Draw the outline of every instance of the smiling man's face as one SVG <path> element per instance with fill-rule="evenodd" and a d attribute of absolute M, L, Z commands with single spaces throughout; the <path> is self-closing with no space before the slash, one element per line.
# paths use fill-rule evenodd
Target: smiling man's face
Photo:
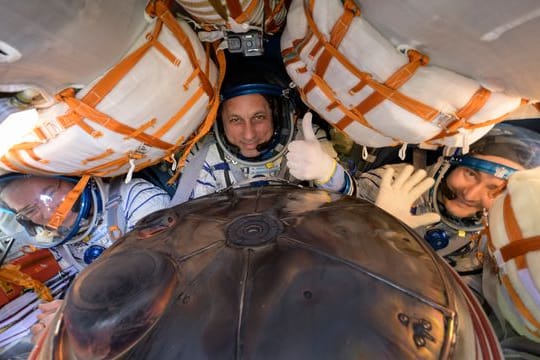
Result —
<path fill-rule="evenodd" d="M 506 180 L 501 179 L 487 173 L 463 166 L 459 166 L 448 175 L 445 183 L 455 196 L 454 200 L 443 197 L 442 201 L 447 211 L 454 216 L 463 218 L 473 216 L 484 209 L 490 209 L 494 199 L 506 186 Z M 474 157 L 481 159 L 486 160 L 517 169 L 524 169 L 519 164 L 501 157 L 488 155 L 474 155 Z"/>
<path fill-rule="evenodd" d="M 270 140 L 273 133 L 273 121 L 271 108 L 267 100 L 261 94 L 248 94 L 229 99 L 224 102 L 221 116 L 223 124 L 225 135 L 228 141 L 239 148 L 242 155 L 249 158 L 259 156 L 259 151 L 257 146 Z"/>

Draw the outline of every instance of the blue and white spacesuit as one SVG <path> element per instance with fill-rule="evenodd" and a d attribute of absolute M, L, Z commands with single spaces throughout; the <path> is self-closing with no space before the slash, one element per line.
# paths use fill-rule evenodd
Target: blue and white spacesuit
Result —
<path fill-rule="evenodd" d="M 426 169 L 429 176 L 435 179 L 434 185 L 413 204 L 412 213 L 417 215 L 433 212 L 440 215 L 440 222 L 416 228 L 417 232 L 426 239 L 439 254 L 447 259 L 450 264 L 464 276 L 480 272 L 482 264 L 476 255 L 476 246 L 480 231 L 484 228 L 483 222 L 493 198 L 503 191 L 508 177 L 515 171 L 540 166 L 540 135 L 528 129 L 506 124 L 499 124 L 478 141 L 471 145 L 469 154 L 463 155 L 458 152 L 451 156 L 441 157 L 438 162 Z M 479 207 L 477 211 L 467 216 L 456 216 L 447 206 L 450 201 L 460 198 L 460 190 L 452 189 L 448 181 L 452 173 L 459 168 L 466 168 L 472 170 L 471 175 L 491 176 L 503 186 L 496 188 L 484 188 L 479 179 L 472 177 L 473 186 L 479 188 L 473 190 L 483 194 L 473 195 L 478 199 L 485 195 L 484 201 L 465 200 L 465 205 L 471 205 L 470 208 Z M 357 175 L 358 196 L 374 202 L 379 192 L 379 187 L 385 168 L 379 168 Z M 394 168 L 396 173 L 400 173 L 406 164 L 386 165 Z M 478 283 L 474 288 L 479 290 Z"/>
<path fill-rule="evenodd" d="M 306 136 L 302 128 L 302 121 L 296 121 L 296 108 L 293 98 L 293 90 L 283 81 L 276 81 L 276 77 L 272 78 L 270 74 L 257 74 L 257 80 L 249 72 L 249 78 L 229 79 L 225 84 L 221 93 L 222 104 L 218 117 L 214 125 L 213 133 L 208 135 L 198 144 L 194 148 L 188 158 L 177 187 L 177 191 L 172 201 L 172 205 L 222 190 L 231 186 L 278 179 L 295 181 L 299 180 L 316 180 L 316 177 L 302 175 L 303 168 L 295 173 L 296 168 L 289 170 L 291 149 L 290 144 L 294 142 L 301 153 L 305 153 L 304 145 Z M 228 138 L 223 123 L 223 108 L 229 100 L 253 95 L 263 96 L 269 110 L 267 116 L 272 119 L 271 134 L 264 142 L 257 144 L 256 156 L 246 156 L 240 147 Z M 326 137 L 326 133 L 320 127 L 312 126 L 313 137 L 319 141 L 321 161 L 328 160 L 329 167 L 328 176 L 322 181 L 314 181 L 317 187 L 350 195 L 354 193 L 354 181 L 350 175 L 335 159 L 337 155 Z M 252 119 L 241 119 L 248 122 Z M 299 160 L 302 166 L 304 160 Z M 248 107 L 250 100 L 246 101 Z"/>

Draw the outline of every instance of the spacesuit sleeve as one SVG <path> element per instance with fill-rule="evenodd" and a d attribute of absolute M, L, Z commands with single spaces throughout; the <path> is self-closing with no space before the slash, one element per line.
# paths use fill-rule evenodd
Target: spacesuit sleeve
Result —
<path fill-rule="evenodd" d="M 374 203 L 377 197 L 379 191 L 382 175 L 385 171 L 385 167 L 381 167 L 362 173 L 356 177 L 355 181 L 357 188 L 357 197 Z"/>
<path fill-rule="evenodd" d="M 136 223 L 145 216 L 156 211 L 164 209 L 169 206 L 170 198 L 167 192 L 161 188 L 156 186 L 145 180 L 141 179 L 134 179 L 128 184 L 124 185 L 122 189 L 121 188 L 123 202 L 122 205 L 122 213 L 126 226 L 126 231 L 132 230 Z"/>
<path fill-rule="evenodd" d="M 394 168 L 396 174 L 400 173 L 404 167 L 408 165 L 407 163 L 398 163 L 394 164 L 385 165 L 367 172 L 361 173 L 356 176 L 355 181 L 357 189 L 356 195 L 357 197 L 374 203 L 376 200 L 379 192 L 382 176 L 388 166 Z"/>
<path fill-rule="evenodd" d="M 321 185 L 317 185 L 317 187 L 328 190 L 341 193 L 345 195 L 354 195 L 356 191 L 356 184 L 354 180 L 350 174 L 343 168 L 344 167 L 337 162 L 336 168 L 332 176 L 329 181 Z"/>
<path fill-rule="evenodd" d="M 354 195 L 356 191 L 356 183 L 354 179 L 350 174 L 339 162 L 338 155 L 333 146 L 332 142 L 328 140 L 326 132 L 321 128 L 315 124 L 313 126 L 314 134 L 319 141 L 323 149 L 330 157 L 334 158 L 337 162 L 336 168 L 333 175 L 327 183 L 318 186 L 318 187 L 336 192 L 340 192 L 345 195 Z"/>

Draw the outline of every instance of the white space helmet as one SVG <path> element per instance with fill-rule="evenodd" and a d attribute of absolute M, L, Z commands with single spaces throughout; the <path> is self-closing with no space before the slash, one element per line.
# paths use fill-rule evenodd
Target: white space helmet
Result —
<path fill-rule="evenodd" d="M 441 215 L 441 221 L 453 228 L 461 230 L 474 231 L 480 230 L 483 226 L 481 222 L 482 213 L 466 218 L 458 218 L 448 213 L 440 200 L 441 196 L 448 198 L 455 196 L 446 184 L 447 177 L 457 166 L 463 166 L 492 175 L 506 181 L 517 169 L 505 165 L 475 157 L 475 155 L 489 155 L 504 158 L 519 164 L 524 168 L 528 169 L 540 166 L 540 134 L 525 128 L 505 123 L 499 124 L 492 129 L 483 137 L 471 145 L 469 153 L 463 155 L 459 150 L 452 156 L 443 158 L 437 166 L 433 173 L 435 184 L 430 193 L 430 202 L 433 209 Z"/>
<path fill-rule="evenodd" d="M 273 121 L 273 133 L 270 139 L 257 147 L 259 154 L 255 157 L 249 158 L 242 155 L 237 147 L 229 142 L 224 133 L 220 107 L 217 120 L 214 125 L 214 132 L 219 146 L 229 158 L 233 161 L 250 166 L 262 165 L 273 161 L 283 155 L 287 148 L 288 143 L 292 140 L 294 133 L 294 125 L 296 105 L 295 91 L 290 86 L 291 82 L 284 70 L 277 69 L 275 65 L 268 64 L 262 60 L 244 59 L 237 62 L 227 69 L 227 73 L 221 91 L 221 100 L 222 104 L 228 100 L 240 96 L 254 94 L 260 94 L 265 98 L 271 108 Z"/>
<path fill-rule="evenodd" d="M 22 225 L 28 234 L 29 243 L 38 247 L 47 248 L 71 242 L 79 241 L 86 236 L 93 230 L 103 211 L 103 194 L 102 183 L 96 179 L 90 179 L 70 209 L 67 209 L 67 214 L 57 226 L 51 226 L 51 219 L 56 216 L 60 205 L 66 201 L 67 197 L 81 179 L 64 176 L 45 176 L 11 173 L 0 177 L 0 206 L 3 212 L 14 217 L 18 223 Z"/>

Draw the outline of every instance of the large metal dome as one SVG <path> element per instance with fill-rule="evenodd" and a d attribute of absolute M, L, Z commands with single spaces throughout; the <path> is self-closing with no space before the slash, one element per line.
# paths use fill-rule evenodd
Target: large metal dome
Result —
<path fill-rule="evenodd" d="M 201 198 L 149 216 L 80 275 L 68 293 L 63 310 L 55 320 L 56 324 L 41 344 L 39 357 L 46 359 L 74 358 L 85 359 L 361 359 L 501 358 L 499 346 L 490 326 L 475 299 L 450 268 L 429 249 L 411 230 L 371 203 L 318 190 L 277 185 L 264 187 L 236 189 Z"/>

